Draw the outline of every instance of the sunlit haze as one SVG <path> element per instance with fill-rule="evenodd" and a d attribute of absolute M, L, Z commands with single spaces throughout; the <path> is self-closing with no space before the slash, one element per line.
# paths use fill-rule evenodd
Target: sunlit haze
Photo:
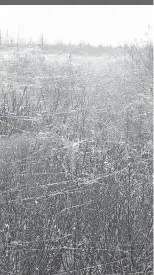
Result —
<path fill-rule="evenodd" d="M 133 42 L 135 40 L 139 41 L 147 39 L 148 26 L 152 24 L 152 14 L 153 10 L 151 6 L 102 6 L 96 5 L 78 6 L 68 5 L 64 6 L 52 5 L 36 5 L 20 6 L 22 5 L 14 6 L 13 5 L 7 6 L 5 5 L 0 7 L 0 27 L 2 35 L 5 38 L 7 31 L 9 37 L 16 39 L 19 33 L 19 37 L 27 41 L 31 39 L 35 42 L 39 41 L 42 33 L 46 42 L 49 43 L 54 43 L 58 41 L 62 41 L 65 43 L 78 43 L 82 41 L 96 45 L 100 44 L 105 45 L 110 44 L 114 46 L 120 44 Z"/>

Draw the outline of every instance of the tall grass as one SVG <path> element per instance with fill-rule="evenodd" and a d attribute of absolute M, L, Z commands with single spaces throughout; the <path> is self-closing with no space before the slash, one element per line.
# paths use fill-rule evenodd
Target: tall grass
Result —
<path fill-rule="evenodd" d="M 136 47 L 125 49 L 125 55 L 120 51 L 118 56 L 101 56 L 95 59 L 88 56 L 82 60 L 73 54 L 71 62 L 68 57 L 60 63 L 44 53 L 19 51 L 16 56 L 1 60 L 5 79 L 1 76 L 0 83 L 1 87 L 0 130 L 1 139 L 0 146 L 0 266 L 1 274 L 41 274 L 99 274 L 152 274 L 152 92 L 152 44 L 142 48 Z"/>

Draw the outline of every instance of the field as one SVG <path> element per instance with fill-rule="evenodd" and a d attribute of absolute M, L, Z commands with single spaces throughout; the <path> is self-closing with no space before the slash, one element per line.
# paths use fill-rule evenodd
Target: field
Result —
<path fill-rule="evenodd" d="M 148 43 L 145 47 L 140 48 L 136 46 L 113 49 L 109 54 L 108 50 L 101 55 L 77 53 L 58 53 L 36 47 L 16 47 L 0 48 L 0 275 L 62 275 L 149 274 L 153 274 L 152 251 L 153 236 L 152 232 L 153 218 L 152 207 L 153 201 L 152 178 L 153 169 L 152 164 L 152 114 L 153 48 Z"/>

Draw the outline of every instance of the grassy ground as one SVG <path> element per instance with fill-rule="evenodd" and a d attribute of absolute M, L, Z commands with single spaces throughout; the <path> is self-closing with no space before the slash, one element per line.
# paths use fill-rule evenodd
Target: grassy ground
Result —
<path fill-rule="evenodd" d="M 141 49 L 137 48 L 129 49 L 113 50 L 113 55 L 106 53 L 100 56 L 75 54 L 63 54 L 53 53 L 37 48 L 1 49 L 0 55 L 0 185 L 0 273 L 5 275 L 12 274 L 34 275 L 68 274 L 71 270 L 74 275 L 105 274 L 152 274 L 152 132 L 152 63 L 151 46 Z"/>

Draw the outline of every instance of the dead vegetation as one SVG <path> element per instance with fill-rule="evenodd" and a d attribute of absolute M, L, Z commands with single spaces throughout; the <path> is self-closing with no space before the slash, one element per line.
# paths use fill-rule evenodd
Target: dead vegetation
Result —
<path fill-rule="evenodd" d="M 69 274 L 77 275 L 108 274 L 152 274 L 152 181 L 152 45 L 147 44 L 144 48 L 125 48 L 125 56 L 121 52 L 115 57 L 109 55 L 108 59 L 102 57 L 96 58 L 97 62 L 87 56 L 78 63 L 76 57 L 72 56 L 71 63 L 69 57 L 60 63 L 50 59 L 48 55 L 34 51 L 23 53 L 22 49 L 10 59 L 1 58 L 0 89 L 0 238 L 0 274 L 40 275 Z"/>

